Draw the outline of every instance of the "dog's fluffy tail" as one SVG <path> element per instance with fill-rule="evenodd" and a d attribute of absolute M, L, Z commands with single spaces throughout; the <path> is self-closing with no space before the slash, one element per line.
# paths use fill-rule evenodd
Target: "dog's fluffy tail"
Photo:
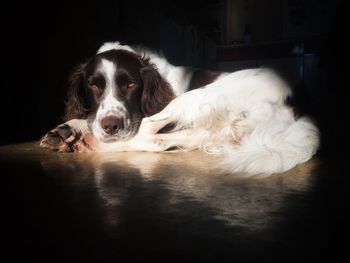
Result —
<path fill-rule="evenodd" d="M 266 176 L 271 174 L 284 172 L 292 168 L 298 164 L 305 162 L 311 158 L 317 151 L 319 144 L 319 132 L 315 125 L 307 118 L 301 118 L 291 123 L 266 123 L 258 125 L 249 136 L 243 139 L 239 146 L 235 148 L 226 147 L 224 151 L 225 155 L 223 162 L 221 164 L 224 168 L 236 172 L 242 172 L 246 175 L 257 175 Z"/>

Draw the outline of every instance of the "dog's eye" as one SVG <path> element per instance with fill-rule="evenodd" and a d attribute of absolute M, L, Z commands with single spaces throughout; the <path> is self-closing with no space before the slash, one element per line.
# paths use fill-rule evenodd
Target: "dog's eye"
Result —
<path fill-rule="evenodd" d="M 97 91 L 101 90 L 100 89 L 96 84 L 90 84 L 89 86 L 92 90 Z"/>
<path fill-rule="evenodd" d="M 128 84 L 127 87 L 128 89 L 132 89 L 136 88 L 137 84 L 133 82 L 132 82 Z"/>

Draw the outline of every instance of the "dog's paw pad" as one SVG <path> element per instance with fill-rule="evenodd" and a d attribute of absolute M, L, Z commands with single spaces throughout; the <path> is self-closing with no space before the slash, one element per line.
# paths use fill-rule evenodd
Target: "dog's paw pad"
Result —
<path fill-rule="evenodd" d="M 73 128 L 66 124 L 64 124 L 57 127 L 57 132 L 60 137 L 67 143 L 71 143 L 77 139 L 79 137 L 77 133 Z"/>
<path fill-rule="evenodd" d="M 75 150 L 73 148 L 72 150 L 72 145 L 77 141 L 79 140 L 80 136 L 80 134 L 75 131 L 75 129 L 70 126 L 66 124 L 63 124 L 58 126 L 54 129 L 50 131 L 44 136 L 40 142 L 40 146 L 46 148 L 60 152 L 71 152 Z"/>
<path fill-rule="evenodd" d="M 62 141 L 61 137 L 57 135 L 57 134 L 53 132 L 49 132 L 45 137 L 46 137 L 46 141 L 51 145 L 58 145 L 62 143 Z"/>

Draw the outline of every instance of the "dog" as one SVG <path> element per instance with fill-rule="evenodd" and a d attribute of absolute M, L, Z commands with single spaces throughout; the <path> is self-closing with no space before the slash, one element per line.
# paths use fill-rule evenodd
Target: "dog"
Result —
<path fill-rule="evenodd" d="M 103 44 L 96 54 L 76 67 L 69 78 L 69 86 L 64 119 L 64 123 L 50 131 L 41 139 L 40 146 L 61 152 L 80 152 L 90 151 L 103 152 L 138 151 L 163 152 L 171 150 L 184 151 L 199 149 L 218 155 L 220 160 L 218 167 L 247 175 L 268 175 L 284 172 L 308 160 L 316 153 L 319 146 L 319 130 L 309 117 L 296 117 L 293 108 L 287 103 L 287 99 L 292 96 L 292 91 L 287 82 L 272 70 L 264 68 L 247 69 L 231 73 L 210 71 L 172 65 L 161 55 L 145 48 L 123 45 L 118 42 L 111 42 Z"/>

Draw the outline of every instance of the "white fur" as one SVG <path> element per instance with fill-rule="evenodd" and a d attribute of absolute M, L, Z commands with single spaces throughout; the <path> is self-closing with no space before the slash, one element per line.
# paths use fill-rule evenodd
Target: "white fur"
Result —
<path fill-rule="evenodd" d="M 173 86 L 178 96 L 161 112 L 143 120 L 138 134 L 128 142 L 118 142 L 99 145 L 97 149 L 101 151 L 131 151 L 138 150 L 159 152 L 174 146 L 184 150 L 190 150 L 199 148 L 209 153 L 215 153 L 222 157 L 219 167 L 235 172 L 241 172 L 248 175 L 267 175 L 286 171 L 301 163 L 305 162 L 311 158 L 317 150 L 319 145 L 319 131 L 310 120 L 306 118 L 295 119 L 293 110 L 285 104 L 286 98 L 292 94 L 288 85 L 273 71 L 265 69 L 252 69 L 239 71 L 225 75 L 214 82 L 202 88 L 186 92 L 186 88 L 179 88 L 183 82 L 185 87 L 190 73 L 184 68 L 174 67 L 163 58 L 152 55 L 150 60 L 157 65 L 160 73 Z M 164 134 L 156 134 L 163 127 L 172 122 L 176 122 L 176 128 L 172 133 Z M 129 47 L 109 43 L 102 47 L 99 52 L 108 48 L 120 48 L 129 50 Z"/>
<path fill-rule="evenodd" d="M 97 54 L 114 49 L 125 50 L 132 52 L 134 52 L 134 50 L 129 46 L 125 45 L 121 45 L 120 42 L 106 42 L 101 46 L 97 52 Z"/>
<path fill-rule="evenodd" d="M 112 94 L 117 91 L 114 87 L 114 83 L 113 79 L 116 71 L 115 65 L 111 62 L 107 60 L 102 59 L 100 71 L 105 77 L 106 83 L 106 87 L 103 95 L 103 99 L 98 109 L 97 108 L 96 116 L 92 124 L 92 130 L 94 131 L 94 135 L 99 139 L 103 141 L 110 136 L 105 133 L 101 125 L 101 120 L 106 117 L 110 115 L 115 116 L 122 118 L 127 122 L 131 121 L 129 120 L 126 108 L 123 102 L 117 99 L 116 94 Z M 124 125 L 128 127 L 128 123 Z"/>

